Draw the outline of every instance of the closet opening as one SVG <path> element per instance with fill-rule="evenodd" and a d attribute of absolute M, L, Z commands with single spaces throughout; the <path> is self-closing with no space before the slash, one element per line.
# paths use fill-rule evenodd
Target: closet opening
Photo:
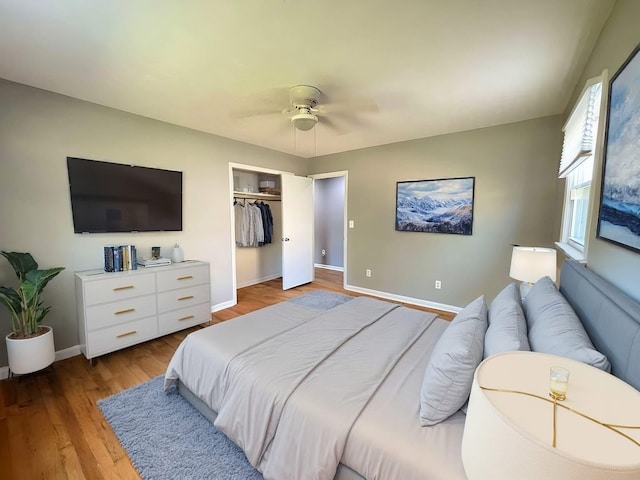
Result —
<path fill-rule="evenodd" d="M 237 302 L 237 289 L 281 277 L 284 290 L 312 281 L 314 277 L 313 262 L 313 180 L 287 172 L 229 163 L 229 174 L 232 253 L 234 303 Z M 265 229 L 269 233 L 270 241 L 265 241 Z"/>

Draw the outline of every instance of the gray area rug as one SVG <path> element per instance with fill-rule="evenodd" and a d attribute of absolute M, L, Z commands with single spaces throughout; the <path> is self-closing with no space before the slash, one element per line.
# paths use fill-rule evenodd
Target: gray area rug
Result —
<path fill-rule="evenodd" d="M 323 310 L 327 310 L 335 307 L 355 298 L 351 296 L 321 290 L 317 290 L 296 298 L 287 301 L 289 302 L 308 307 Z"/>
<path fill-rule="evenodd" d="M 163 392 L 163 375 L 100 401 L 98 405 L 127 453 L 133 465 L 144 480 L 185 479 L 246 480 L 262 480 L 262 475 L 249 464 L 242 450 L 218 430 L 174 389 L 168 393 Z"/>
<path fill-rule="evenodd" d="M 237 480 L 262 480 L 262 475 L 249 464 L 242 450 L 218 430 L 174 389 L 168 393 L 163 392 L 163 375 L 149 381 L 99 401 L 98 405 L 143 480 L 188 479 Z M 288 301 L 320 310 L 326 310 L 351 300 L 350 296 L 324 291 L 315 291 Z"/>

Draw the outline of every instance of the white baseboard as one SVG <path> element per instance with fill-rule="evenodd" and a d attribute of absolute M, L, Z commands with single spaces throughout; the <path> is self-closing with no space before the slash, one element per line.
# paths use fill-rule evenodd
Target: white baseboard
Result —
<path fill-rule="evenodd" d="M 224 309 L 229 308 L 237 304 L 237 302 L 232 301 L 234 300 L 230 300 L 225 302 L 224 302 L 213 305 L 211 309 L 211 313 L 215 313 L 216 312 Z"/>
<path fill-rule="evenodd" d="M 250 280 L 242 283 L 238 283 L 237 286 L 238 290 L 240 288 L 246 287 L 264 282 L 282 277 L 282 273 L 276 273 L 278 274 L 269 275 L 259 278 Z"/>
<path fill-rule="evenodd" d="M 77 345 L 55 352 L 55 362 L 76 356 L 81 354 L 80 345 Z M 9 372 L 9 366 L 5 366 L 0 368 L 0 380 L 7 379 Z"/>
<path fill-rule="evenodd" d="M 73 357 L 82 354 L 81 349 L 79 344 L 74 346 L 70 347 L 56 352 L 55 357 L 55 361 L 58 361 Z"/>
<path fill-rule="evenodd" d="M 433 309 L 456 313 L 462 312 L 462 308 L 455 306 L 410 297 L 364 288 L 351 285 L 345 285 L 345 289 L 347 290 L 356 292 L 405 303 Z"/>
<path fill-rule="evenodd" d="M 336 271 L 340 271 L 342 272 L 344 271 L 344 267 L 333 266 L 331 265 L 321 264 L 315 263 L 314 266 L 315 268 L 319 268 Z"/>

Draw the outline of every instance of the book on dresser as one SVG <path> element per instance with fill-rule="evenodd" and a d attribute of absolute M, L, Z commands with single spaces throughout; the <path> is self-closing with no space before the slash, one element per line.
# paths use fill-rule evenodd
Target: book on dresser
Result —
<path fill-rule="evenodd" d="M 132 270 L 137 269 L 138 265 L 137 251 L 135 245 L 119 245 L 115 246 L 104 246 L 104 272 L 114 272 Z"/>
<path fill-rule="evenodd" d="M 90 270 L 75 273 L 76 304 L 81 351 L 89 359 L 199 324 L 209 324 L 211 314 L 210 291 L 210 263 L 198 261 L 187 261 L 181 263 L 117 272 L 106 272 L 102 270 Z"/>

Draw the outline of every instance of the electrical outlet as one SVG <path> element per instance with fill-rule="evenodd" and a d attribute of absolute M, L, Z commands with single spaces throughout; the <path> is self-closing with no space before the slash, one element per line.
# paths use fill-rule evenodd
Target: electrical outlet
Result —
<path fill-rule="evenodd" d="M 441 289 L 442 286 L 441 281 L 437 280 L 435 282 L 435 289 Z"/>
<path fill-rule="evenodd" d="M 326 250 L 324 249 L 321 250 L 321 255 L 324 256 L 326 256 Z"/>
<path fill-rule="evenodd" d="M 372 271 L 370 269 L 366 269 L 366 277 L 371 277 L 372 275 Z"/>

